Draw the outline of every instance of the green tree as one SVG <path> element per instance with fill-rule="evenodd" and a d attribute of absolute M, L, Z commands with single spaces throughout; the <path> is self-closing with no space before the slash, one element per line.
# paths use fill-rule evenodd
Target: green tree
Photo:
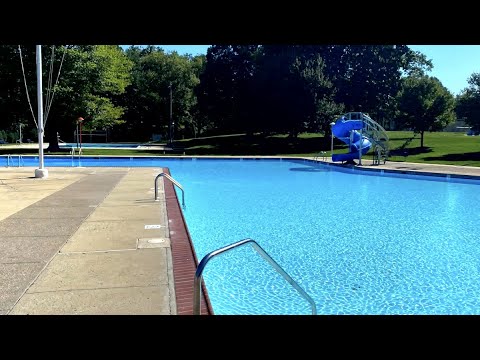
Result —
<path fill-rule="evenodd" d="M 398 95 L 398 99 L 400 115 L 398 119 L 404 126 L 412 128 L 414 132 L 421 134 L 421 147 L 424 148 L 424 131 L 436 131 L 444 129 L 450 123 L 455 121 L 455 115 L 454 110 L 455 104 L 455 100 L 453 96 L 442 84 L 437 78 L 428 76 L 419 76 L 413 75 L 403 79 L 402 88 Z"/>
<path fill-rule="evenodd" d="M 254 107 L 256 110 L 254 113 L 256 128 L 266 134 L 273 132 L 284 133 L 289 133 L 294 137 L 301 131 L 300 127 L 300 123 L 306 120 L 305 115 L 312 112 L 313 108 L 313 103 L 305 98 L 306 93 L 300 78 L 300 63 L 297 64 L 297 71 L 295 71 L 294 66 L 297 54 L 297 47 L 290 45 L 263 45 L 260 50 L 257 62 L 257 71 L 255 75 L 255 100 Z M 309 106 L 308 110 L 304 106 Z"/>
<path fill-rule="evenodd" d="M 176 52 L 166 54 L 161 47 L 149 46 L 143 48 L 132 46 L 126 50 L 126 55 L 134 64 L 132 71 L 132 82 L 122 99 L 122 103 L 127 109 L 125 116 L 127 121 L 122 130 L 124 134 L 134 134 L 139 138 L 147 140 L 151 138 L 152 133 L 162 134 L 165 138 L 168 134 L 170 125 L 169 114 L 170 93 L 169 86 L 172 85 L 172 113 L 175 138 L 189 134 L 195 134 L 197 130 L 194 117 L 197 101 L 194 91 L 199 82 L 198 76 L 202 66 L 202 59 L 188 55 L 180 55 Z"/>
<path fill-rule="evenodd" d="M 130 82 L 132 62 L 127 58 L 119 46 L 111 45 L 84 45 L 80 46 L 61 47 L 60 52 L 66 51 L 58 83 L 54 89 L 55 93 L 50 112 L 46 121 L 45 131 L 49 144 L 49 151 L 58 151 L 57 132 L 71 134 L 75 128 L 78 117 L 84 117 L 83 128 L 87 131 L 98 129 L 107 129 L 123 123 L 122 116 L 125 110 L 117 104 L 119 96 L 123 93 Z"/>
<path fill-rule="evenodd" d="M 192 58 L 192 69 L 195 75 L 198 80 L 197 86 L 195 86 L 193 95 L 194 95 L 196 100 L 195 105 L 192 109 L 192 115 L 191 125 L 193 132 L 194 138 L 205 133 L 212 129 L 212 122 L 208 118 L 205 113 L 201 111 L 200 105 L 198 100 L 200 88 L 200 78 L 205 70 L 206 64 L 206 55 L 199 55 Z"/>
<path fill-rule="evenodd" d="M 304 57 L 313 58 L 319 54 L 325 63 L 324 71 L 325 77 L 331 81 L 335 89 L 335 103 L 344 104 L 346 111 L 359 111 L 368 112 L 374 119 L 381 120 L 393 117 L 396 110 L 396 102 L 395 98 L 401 86 L 401 78 L 411 73 L 420 74 L 431 69 L 432 64 L 423 54 L 413 51 L 405 45 L 305 45 L 298 48 L 297 53 L 301 52 Z"/>
<path fill-rule="evenodd" d="M 469 77 L 468 82 L 469 86 L 462 91 L 460 95 L 458 95 L 456 105 L 456 113 L 458 117 L 464 119 L 467 124 L 471 126 L 473 131 L 480 131 L 480 73 L 474 73 Z"/>
<path fill-rule="evenodd" d="M 345 105 L 347 111 L 361 111 L 369 113 L 375 119 L 381 119 L 393 116 L 396 106 L 395 98 L 401 87 L 401 78 L 406 74 L 412 73 L 419 74 L 432 64 L 419 53 L 413 51 L 405 45 L 348 45 L 339 47 L 341 48 L 332 54 L 336 55 L 331 59 L 326 57 L 326 64 L 337 70 L 339 66 L 331 63 L 340 61 L 343 65 L 338 72 L 331 75 L 327 72 L 328 76 L 335 78 L 334 84 L 338 90 L 336 101 Z"/>
<path fill-rule="evenodd" d="M 292 67 L 292 72 L 298 76 L 304 91 L 293 94 L 298 98 L 303 98 L 304 106 L 302 110 L 304 115 L 299 117 L 304 119 L 301 130 L 306 130 L 312 132 L 322 132 L 326 134 L 331 131 L 330 123 L 334 116 L 344 111 L 343 104 L 337 104 L 334 100 L 336 90 L 331 82 L 324 73 L 325 65 L 323 60 L 318 53 L 314 58 L 303 58 L 297 57 Z"/>
<path fill-rule="evenodd" d="M 27 125 L 21 130 L 25 135 L 35 128 L 35 125 L 26 95 L 18 45 L 0 45 L 0 128 L 10 133 L 17 134 L 20 123 Z M 22 54 L 22 58 L 24 65 L 26 79 L 33 111 L 36 117 L 36 71 L 34 46 L 21 46 Z M 14 140 L 18 139 L 18 135 Z M 13 141 L 11 137 L 9 141 Z"/>
<path fill-rule="evenodd" d="M 258 68 L 255 78 L 257 126 L 261 126 L 262 131 L 266 133 L 274 131 L 284 133 L 288 133 L 293 137 L 304 131 L 311 131 L 316 132 L 321 131 L 328 132 L 332 116 L 343 110 L 343 106 L 334 102 L 335 90 L 331 81 L 325 74 L 325 64 L 319 53 L 301 46 L 286 45 L 266 45 L 261 47 L 258 58 Z"/>
<path fill-rule="evenodd" d="M 220 132 L 235 132 L 244 131 L 251 132 L 251 128 L 254 124 L 251 115 L 254 98 L 254 91 L 252 82 L 256 69 L 256 58 L 258 45 L 213 45 L 207 51 L 205 67 L 200 76 L 200 84 L 197 89 L 200 113 L 210 120 L 214 128 Z"/>
<path fill-rule="evenodd" d="M 401 53 L 401 57 L 403 72 L 406 76 L 424 76 L 433 69 L 433 65 L 432 60 L 428 59 L 424 53 L 407 48 L 409 49 Z"/>
<path fill-rule="evenodd" d="M 330 132 L 331 115 L 344 110 L 369 112 L 374 118 L 386 119 L 393 117 L 396 111 L 396 96 L 400 88 L 402 76 L 406 74 L 421 74 L 431 68 L 431 63 L 423 54 L 413 51 L 404 45 L 265 45 L 260 46 L 214 45 L 208 51 L 205 71 L 201 77 L 199 100 L 201 112 L 213 120 L 216 128 L 226 131 L 239 131 L 288 132 L 294 136 L 301 130 Z"/>

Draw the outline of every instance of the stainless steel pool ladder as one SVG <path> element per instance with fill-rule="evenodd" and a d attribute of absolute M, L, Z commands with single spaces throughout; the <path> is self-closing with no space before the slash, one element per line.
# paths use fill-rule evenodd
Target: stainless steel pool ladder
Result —
<path fill-rule="evenodd" d="M 72 160 L 72 162 L 73 162 L 75 155 L 75 149 L 76 148 L 72 147 L 70 152 Z M 82 148 L 78 148 L 78 159 L 80 162 L 82 153 Z"/>
<path fill-rule="evenodd" d="M 154 184 L 155 194 L 155 201 L 158 201 L 158 179 L 163 176 L 169 180 L 182 191 L 182 207 L 185 208 L 184 190 L 182 186 L 174 179 L 169 175 L 166 173 L 162 172 L 156 176 Z"/>
<path fill-rule="evenodd" d="M 12 166 L 13 166 L 13 161 L 13 157 L 18 157 L 18 162 L 17 167 L 23 166 L 24 164 L 23 156 L 21 155 L 13 155 L 9 154 L 8 156 L 7 154 L 7 167 Z M 11 163 L 12 165 L 10 165 Z"/>
<path fill-rule="evenodd" d="M 247 238 L 213 251 L 204 256 L 197 268 L 194 278 L 194 288 L 193 311 L 194 315 L 201 315 L 201 290 L 202 274 L 205 267 L 210 260 L 215 256 L 246 244 L 251 244 L 256 251 L 289 283 L 298 291 L 303 298 L 307 300 L 311 306 L 312 310 L 312 315 L 316 315 L 317 313 L 316 305 L 314 301 L 279 265 L 255 240 Z"/>

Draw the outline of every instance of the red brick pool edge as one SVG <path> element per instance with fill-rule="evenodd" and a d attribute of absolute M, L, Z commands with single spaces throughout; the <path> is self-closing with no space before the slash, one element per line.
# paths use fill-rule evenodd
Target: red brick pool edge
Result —
<path fill-rule="evenodd" d="M 170 236 L 173 265 L 174 284 L 177 308 L 177 315 L 193 315 L 194 278 L 198 263 L 199 263 L 195 251 L 180 204 L 173 185 L 170 181 L 165 181 L 164 186 L 167 214 Z M 212 315 L 214 314 L 206 288 L 202 281 L 201 315 Z M 169 168 L 163 168 L 164 172 L 170 175 Z"/>

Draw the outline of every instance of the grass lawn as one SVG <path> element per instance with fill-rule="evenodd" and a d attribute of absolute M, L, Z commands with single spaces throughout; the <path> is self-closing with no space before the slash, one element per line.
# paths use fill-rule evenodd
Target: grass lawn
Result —
<path fill-rule="evenodd" d="M 289 139 L 287 135 L 276 135 L 264 138 L 258 135 L 249 140 L 243 135 L 223 137 L 222 136 L 199 139 L 189 139 L 178 141 L 179 145 L 184 146 L 186 155 L 273 155 L 314 157 L 321 151 L 326 151 L 330 155 L 331 144 L 329 140 L 318 134 L 305 133 L 299 135 L 298 139 Z M 401 150 L 407 150 L 408 156 L 391 156 L 388 160 L 401 162 L 405 161 L 417 163 L 432 163 L 469 166 L 480 166 L 480 136 L 467 136 L 463 133 L 445 132 L 425 132 L 424 137 L 424 149 L 420 148 L 420 135 L 407 131 L 388 131 L 390 149 L 396 154 Z M 346 145 L 338 139 L 334 139 L 334 153 L 344 153 L 348 151 Z M 372 154 L 366 154 L 365 159 L 372 159 Z"/>
<path fill-rule="evenodd" d="M 390 157 L 390 161 L 405 161 L 417 163 L 433 163 L 466 166 L 480 166 L 480 136 L 468 136 L 463 133 L 445 132 L 424 133 L 424 149 L 420 148 L 420 135 L 418 134 L 414 137 L 413 132 L 388 131 L 391 149 L 401 149 L 405 146 L 408 151 L 408 156 L 394 156 Z"/>
<path fill-rule="evenodd" d="M 303 133 L 296 139 L 292 139 L 285 135 L 262 136 L 257 134 L 250 138 L 243 134 L 239 134 L 179 140 L 175 142 L 177 147 L 183 148 L 186 156 L 209 155 L 229 156 L 234 155 L 285 156 L 297 156 L 314 157 L 321 151 L 326 151 L 329 156 L 331 144 L 329 139 L 319 134 Z M 467 136 L 463 133 L 444 132 L 424 133 L 424 149 L 420 148 L 420 135 L 405 131 L 388 131 L 390 150 L 397 154 L 406 149 L 406 156 L 399 155 L 391 156 L 388 160 L 401 162 L 405 161 L 419 163 L 432 163 L 469 166 L 480 166 L 480 136 Z M 83 148 L 83 155 L 155 156 L 183 155 L 183 150 L 172 153 L 161 150 L 100 149 L 91 149 Z M 15 154 L 34 155 L 38 154 L 38 149 L 9 149 L 0 144 L 0 155 Z M 336 138 L 334 144 L 334 153 L 342 153 L 347 152 L 346 146 Z M 45 151 L 44 155 L 64 155 L 69 156 L 69 152 L 49 153 Z M 364 158 L 371 159 L 373 155 L 367 154 Z"/>

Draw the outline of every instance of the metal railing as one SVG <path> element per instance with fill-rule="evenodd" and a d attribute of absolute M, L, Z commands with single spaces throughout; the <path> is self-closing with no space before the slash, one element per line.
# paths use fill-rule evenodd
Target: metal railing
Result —
<path fill-rule="evenodd" d="M 320 161 L 320 158 L 322 161 L 326 161 L 327 159 L 327 152 L 325 151 L 321 151 L 314 157 L 314 161 Z"/>
<path fill-rule="evenodd" d="M 75 157 L 76 154 L 79 156 L 77 156 L 78 162 L 78 167 L 82 166 L 81 165 L 80 160 L 81 162 L 82 152 L 82 148 L 77 148 L 77 154 L 75 150 L 75 147 L 72 147 L 70 151 L 71 158 L 72 162 L 72 166 L 73 166 Z"/>
<path fill-rule="evenodd" d="M 251 244 L 256 251 L 289 283 L 300 293 L 300 295 L 310 303 L 312 310 L 312 315 L 316 315 L 317 313 L 316 305 L 312 298 L 283 270 L 280 266 L 255 240 L 247 238 L 211 252 L 204 256 L 197 268 L 194 279 L 194 288 L 193 311 L 194 315 L 201 315 L 201 290 L 202 274 L 205 267 L 212 258 L 220 254 L 246 244 Z"/>
<path fill-rule="evenodd" d="M 13 155 L 9 154 L 8 156 L 7 154 L 7 167 L 12 166 L 13 166 L 14 162 L 13 161 L 13 157 L 18 157 L 18 162 L 17 167 L 19 167 L 24 164 L 23 156 L 21 155 Z"/>
<path fill-rule="evenodd" d="M 167 173 L 163 173 L 163 172 L 156 176 L 154 184 L 155 194 L 155 201 L 158 201 L 158 179 L 163 176 L 169 180 L 175 185 L 182 191 L 182 207 L 185 208 L 184 190 L 182 186 L 174 179 L 169 175 Z"/>
<path fill-rule="evenodd" d="M 388 135 L 386 131 L 380 124 L 373 120 L 366 114 L 362 113 L 362 118 L 364 125 L 364 132 L 373 143 L 379 149 L 376 149 L 378 153 L 377 156 L 379 158 L 378 163 L 379 163 L 381 158 L 385 160 L 388 156 L 389 150 L 389 139 Z"/>

